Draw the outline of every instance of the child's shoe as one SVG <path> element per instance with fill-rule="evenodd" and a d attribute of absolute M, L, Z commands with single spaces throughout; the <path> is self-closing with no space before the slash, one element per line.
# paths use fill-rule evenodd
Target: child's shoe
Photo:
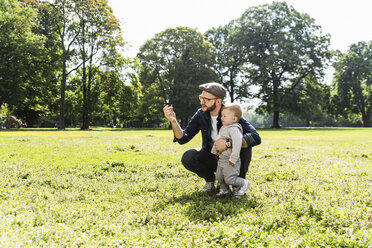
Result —
<path fill-rule="evenodd" d="M 234 189 L 234 196 L 238 198 L 240 198 L 240 196 L 243 196 L 246 192 L 247 191 L 250 184 L 250 182 L 246 179 L 244 179 L 244 185 L 237 189 L 239 190 L 235 191 Z"/>

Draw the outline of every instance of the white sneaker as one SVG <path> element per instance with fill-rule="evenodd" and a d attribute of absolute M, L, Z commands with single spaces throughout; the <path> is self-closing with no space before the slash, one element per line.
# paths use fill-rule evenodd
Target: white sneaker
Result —
<path fill-rule="evenodd" d="M 240 187 L 233 187 L 233 192 L 234 198 L 239 199 L 242 197 L 239 195 L 238 194 L 239 189 L 240 191 Z"/>
<path fill-rule="evenodd" d="M 246 179 L 244 179 L 244 185 L 239 188 L 238 191 L 234 192 L 235 194 L 233 195 L 238 196 L 243 196 L 246 192 L 247 191 L 250 184 L 250 182 Z"/>
<path fill-rule="evenodd" d="M 217 192 L 216 196 L 221 196 L 230 195 L 232 192 L 229 188 L 227 189 L 220 189 L 218 193 Z"/>
<path fill-rule="evenodd" d="M 201 190 L 206 191 L 212 191 L 214 188 L 214 181 L 210 182 L 206 182 L 206 183 L 203 189 Z"/>

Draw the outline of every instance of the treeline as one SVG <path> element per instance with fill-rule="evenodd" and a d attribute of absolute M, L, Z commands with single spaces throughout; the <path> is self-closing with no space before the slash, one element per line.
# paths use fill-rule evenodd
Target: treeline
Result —
<path fill-rule="evenodd" d="M 63 129 L 67 126 L 79 126 L 86 130 L 92 125 L 114 125 L 140 127 L 158 126 L 166 123 L 161 108 L 166 104 L 172 104 L 183 126 L 199 106 L 198 85 L 210 81 L 221 82 L 228 90 L 228 102 L 239 101 L 245 104 L 258 98 L 258 106 L 254 114 L 251 110 L 247 115 L 255 122 L 261 119 L 262 126 L 267 126 L 268 119 L 272 128 L 295 123 L 308 126 L 370 126 L 372 103 L 372 41 L 351 44 L 347 53 L 329 50 L 330 35 L 322 33 L 321 27 L 307 14 L 300 13 L 283 2 L 276 2 L 247 9 L 240 17 L 223 26 L 212 28 L 203 34 L 189 27 L 170 28 L 156 35 L 142 45 L 136 58 L 124 58 L 125 40 L 119 24 L 106 0 L 0 0 L 0 100 L 1 112 L 17 116 L 31 126 L 38 124 L 53 126 Z M 332 64 L 335 70 L 333 82 L 324 82 L 324 69 Z"/>

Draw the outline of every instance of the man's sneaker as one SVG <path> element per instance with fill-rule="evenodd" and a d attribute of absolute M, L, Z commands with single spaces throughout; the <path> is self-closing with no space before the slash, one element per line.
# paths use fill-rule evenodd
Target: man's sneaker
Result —
<path fill-rule="evenodd" d="M 210 182 L 206 182 L 206 183 L 203 189 L 201 190 L 206 191 L 210 191 L 214 190 L 214 181 Z"/>
<path fill-rule="evenodd" d="M 222 196 L 229 195 L 233 192 L 230 190 L 230 188 L 226 189 L 220 189 L 218 193 L 216 195 L 218 196 Z"/>
<path fill-rule="evenodd" d="M 236 194 L 233 195 L 238 196 L 243 196 L 246 192 L 247 191 L 250 184 L 250 182 L 246 179 L 244 179 L 244 185 L 240 187 L 238 191 L 234 193 Z"/>

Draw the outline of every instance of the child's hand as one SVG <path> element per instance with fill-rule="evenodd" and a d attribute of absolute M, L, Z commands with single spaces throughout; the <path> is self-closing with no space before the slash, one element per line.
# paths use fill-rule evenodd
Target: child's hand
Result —
<path fill-rule="evenodd" d="M 229 160 L 229 165 L 231 165 L 233 167 L 236 165 L 230 161 Z"/>

